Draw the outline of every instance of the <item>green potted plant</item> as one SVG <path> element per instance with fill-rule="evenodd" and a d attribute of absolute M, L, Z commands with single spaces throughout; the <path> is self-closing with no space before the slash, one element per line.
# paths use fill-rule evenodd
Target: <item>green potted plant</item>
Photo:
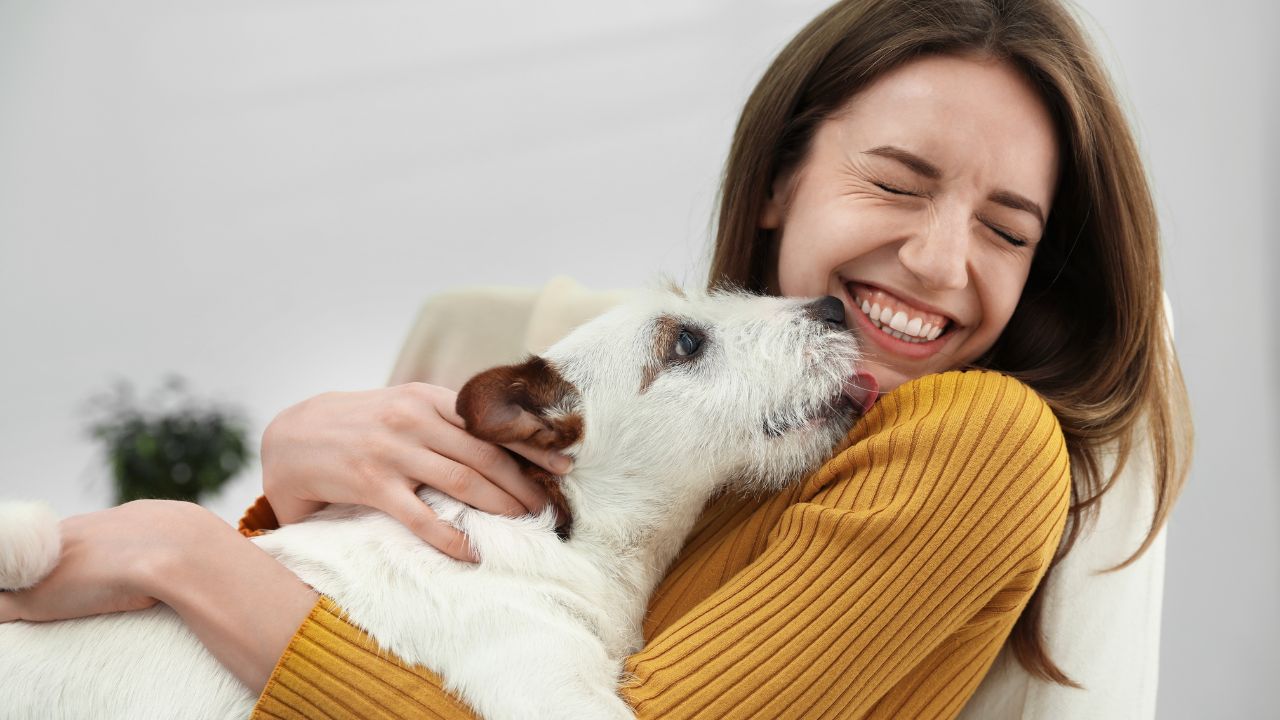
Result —
<path fill-rule="evenodd" d="M 246 439 L 246 424 L 239 411 L 225 406 L 199 402 L 189 394 L 185 381 L 177 375 L 169 377 L 147 403 L 139 403 L 130 383 L 119 380 L 111 391 L 91 398 L 92 419 L 88 425 L 89 435 L 103 443 L 110 466 L 117 504 L 145 498 L 175 499 L 196 502 L 215 493 L 250 461 L 252 454 Z"/>

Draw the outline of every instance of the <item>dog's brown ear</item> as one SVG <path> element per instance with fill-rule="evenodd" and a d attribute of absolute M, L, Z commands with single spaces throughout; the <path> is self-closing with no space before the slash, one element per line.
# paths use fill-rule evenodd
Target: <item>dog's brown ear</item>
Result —
<path fill-rule="evenodd" d="M 457 397 L 456 410 L 463 419 L 469 432 L 479 438 L 496 443 L 523 441 L 545 449 L 560 450 L 573 444 L 581 437 L 582 421 L 580 414 L 562 412 L 575 403 L 578 390 L 541 357 L 533 356 L 522 364 L 492 368 L 475 376 L 464 385 Z"/>
<path fill-rule="evenodd" d="M 469 432 L 479 438 L 496 443 L 524 441 L 545 449 L 561 450 L 575 443 L 582 435 L 582 419 L 579 413 L 567 413 L 563 410 L 577 403 L 577 389 L 540 357 L 534 356 L 522 364 L 492 368 L 475 376 L 464 385 L 457 397 L 456 410 L 463 419 Z M 556 531 L 562 539 L 568 539 L 572 521 L 570 509 L 557 477 L 519 455 L 512 453 L 523 474 L 543 487 L 562 520 Z"/>

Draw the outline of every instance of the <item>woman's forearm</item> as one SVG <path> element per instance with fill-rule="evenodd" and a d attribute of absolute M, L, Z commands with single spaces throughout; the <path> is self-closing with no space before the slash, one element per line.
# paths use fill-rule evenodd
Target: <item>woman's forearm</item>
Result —
<path fill-rule="evenodd" d="M 260 693 L 295 632 L 315 605 L 318 595 L 276 560 L 220 520 L 210 516 L 213 521 L 198 545 L 189 545 L 170 552 L 148 572 L 149 591 L 154 597 L 172 607 L 212 654 L 254 693 Z"/>

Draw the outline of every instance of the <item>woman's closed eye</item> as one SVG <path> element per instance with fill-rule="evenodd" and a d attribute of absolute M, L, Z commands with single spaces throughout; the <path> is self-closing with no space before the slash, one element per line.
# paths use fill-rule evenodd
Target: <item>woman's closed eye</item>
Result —
<path fill-rule="evenodd" d="M 988 223 L 984 223 L 991 231 L 1013 246 L 1018 247 L 1024 247 L 1028 245 L 1028 241 Z M 899 188 L 879 180 L 873 181 L 873 184 L 886 192 L 893 194 L 917 197 L 928 197 L 926 193 Z"/>
<path fill-rule="evenodd" d="M 993 226 L 989 225 L 987 226 L 997 235 L 1016 247 L 1024 247 L 1028 245 L 1028 241 L 1022 239 L 999 229 Z"/>
<path fill-rule="evenodd" d="M 872 181 L 874 185 L 875 185 L 881 189 L 892 194 L 913 196 L 920 197 L 924 197 L 927 195 L 921 192 L 902 189 L 888 184 L 881 181 Z"/>
<path fill-rule="evenodd" d="M 1012 245 L 1019 248 L 1027 246 L 1029 242 L 1022 238 L 987 222 L 984 219 L 983 223 L 994 233 Z"/>

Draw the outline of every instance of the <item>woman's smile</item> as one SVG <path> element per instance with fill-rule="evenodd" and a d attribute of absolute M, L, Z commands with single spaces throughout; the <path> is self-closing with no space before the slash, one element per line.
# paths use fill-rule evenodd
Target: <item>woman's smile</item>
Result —
<path fill-rule="evenodd" d="M 940 350 L 950 338 L 948 333 L 957 324 L 947 316 L 922 310 L 882 290 L 858 283 L 843 283 L 843 300 L 850 318 L 849 325 L 860 338 L 873 342 L 885 351 L 914 360 L 928 358 Z"/>

